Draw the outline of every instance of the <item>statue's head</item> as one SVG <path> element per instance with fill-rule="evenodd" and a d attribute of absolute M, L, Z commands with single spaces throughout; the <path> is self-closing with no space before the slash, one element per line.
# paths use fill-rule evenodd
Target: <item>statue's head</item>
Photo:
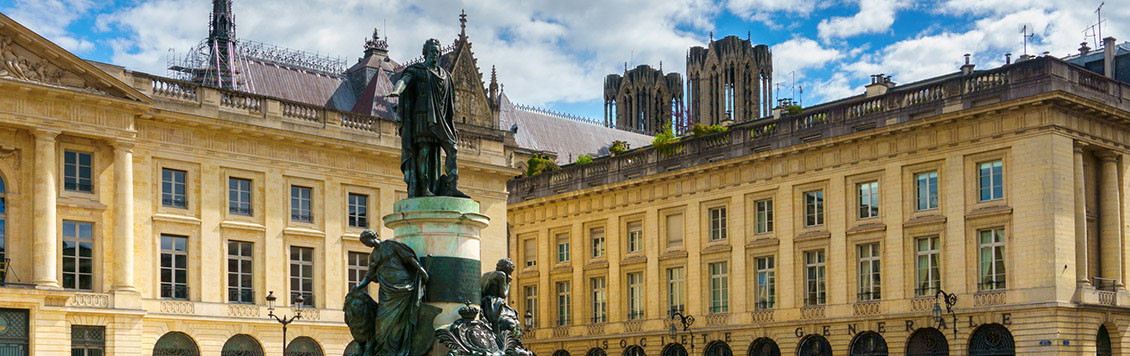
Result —
<path fill-rule="evenodd" d="M 364 245 L 369 247 L 374 248 L 380 245 L 380 241 L 379 236 L 375 231 L 366 229 L 360 235 L 360 240 Z"/>
<path fill-rule="evenodd" d="M 515 265 L 513 261 L 508 258 L 503 258 L 498 261 L 496 265 L 496 270 L 504 272 L 508 275 L 512 274 L 515 269 Z"/>
<path fill-rule="evenodd" d="M 434 66 L 437 61 L 440 54 L 440 44 L 439 40 L 433 38 L 427 40 L 424 44 L 422 49 L 422 53 L 424 57 L 426 65 L 430 66 Z"/>

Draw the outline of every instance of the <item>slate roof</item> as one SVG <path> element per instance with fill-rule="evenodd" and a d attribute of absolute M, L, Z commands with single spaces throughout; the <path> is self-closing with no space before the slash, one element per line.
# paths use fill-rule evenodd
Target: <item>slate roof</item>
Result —
<path fill-rule="evenodd" d="M 248 59 L 244 76 L 248 92 L 261 95 L 269 96 L 312 105 L 323 106 L 330 104 L 330 99 L 345 80 L 340 76 L 332 76 L 307 70 L 289 67 L 265 61 Z"/>
<path fill-rule="evenodd" d="M 570 163 L 579 155 L 586 154 L 597 156 L 608 154 L 608 148 L 615 139 L 627 142 L 631 148 L 642 147 L 650 144 L 654 137 L 645 135 L 562 118 L 542 113 L 517 109 L 504 92 L 500 96 L 500 128 L 507 129 L 517 125 L 517 131 L 514 136 L 516 143 L 519 147 L 536 151 L 550 151 L 556 153 L 556 161 L 559 165 Z"/>

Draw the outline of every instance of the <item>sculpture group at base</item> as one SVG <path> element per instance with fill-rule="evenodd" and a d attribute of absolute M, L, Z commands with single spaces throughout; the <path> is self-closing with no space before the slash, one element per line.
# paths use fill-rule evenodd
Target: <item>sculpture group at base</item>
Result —
<path fill-rule="evenodd" d="M 435 330 L 433 322 L 440 309 L 424 303 L 428 273 L 413 250 L 405 244 L 391 240 L 381 241 L 373 231 L 367 230 L 361 234 L 361 242 L 372 248 L 365 277 L 347 294 L 344 305 L 345 320 L 353 337 L 355 346 L 346 352 L 346 356 L 421 356 L 429 352 L 435 339 L 450 349 L 448 356 L 533 356 L 521 343 L 522 329 L 518 314 L 507 302 L 514 264 L 507 258 L 497 261 L 496 270 L 484 274 L 480 281 L 468 281 L 480 285 L 483 310 L 480 320 L 479 310 L 468 303 L 459 312 L 462 317 L 446 329 Z M 368 284 L 376 280 L 380 286 L 376 302 L 368 293 Z"/>

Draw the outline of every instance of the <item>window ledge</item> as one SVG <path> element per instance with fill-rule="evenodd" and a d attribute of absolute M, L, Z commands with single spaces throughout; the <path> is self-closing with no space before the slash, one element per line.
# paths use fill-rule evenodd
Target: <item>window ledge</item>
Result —
<path fill-rule="evenodd" d="M 711 253 L 728 252 L 732 251 L 732 246 L 724 241 L 716 242 L 711 244 L 707 247 L 701 250 L 702 253 Z"/>
<path fill-rule="evenodd" d="M 89 194 L 83 194 L 78 196 L 59 196 L 57 199 L 57 204 L 63 206 L 85 209 L 100 210 L 104 210 L 108 207 L 106 205 L 96 200 L 94 196 Z"/>
<path fill-rule="evenodd" d="M 643 255 L 635 254 L 621 260 L 619 264 L 624 265 L 642 263 L 647 263 L 647 257 Z"/>
<path fill-rule="evenodd" d="M 965 215 L 966 219 L 971 219 L 1010 214 L 1012 213 L 1012 208 L 1009 206 L 1000 205 L 1002 206 L 991 206 L 979 208 L 971 211 Z"/>
<path fill-rule="evenodd" d="M 295 235 L 315 237 L 325 237 L 325 233 L 322 231 L 307 228 L 295 227 L 286 227 L 283 232 L 286 234 Z"/>
<path fill-rule="evenodd" d="M 679 258 L 684 258 L 688 256 L 687 251 L 683 250 L 676 250 L 674 251 L 670 251 L 666 252 L 659 256 L 659 260 L 665 260 Z"/>
<path fill-rule="evenodd" d="M 817 240 L 830 238 L 831 234 L 827 231 L 810 231 L 797 235 L 794 241 L 800 242 L 801 241 Z"/>
<path fill-rule="evenodd" d="M 559 264 L 558 264 L 551 270 L 551 274 L 552 273 L 564 272 L 571 273 L 573 269 L 571 264 L 563 263 Z"/>
<path fill-rule="evenodd" d="M 193 225 L 201 225 L 201 220 L 195 217 L 184 215 L 162 213 L 157 213 L 151 217 L 155 221 L 186 224 Z"/>
<path fill-rule="evenodd" d="M 524 268 L 519 274 L 519 276 L 524 277 L 535 277 L 539 275 L 539 271 L 534 267 L 530 267 L 528 268 Z"/>
<path fill-rule="evenodd" d="M 939 215 L 927 215 L 915 217 L 903 223 L 903 227 L 911 227 L 934 224 L 943 224 L 947 221 L 947 217 L 943 215 L 937 214 Z"/>
<path fill-rule="evenodd" d="M 589 261 L 585 266 L 586 269 L 593 268 L 607 268 L 609 264 L 607 260 L 603 258 L 600 258 L 602 259 L 591 261 Z"/>
<path fill-rule="evenodd" d="M 867 222 L 869 223 L 860 224 L 853 227 L 847 230 L 846 233 L 847 235 L 873 232 L 881 232 L 886 230 L 886 224 L 879 222 Z"/>
<path fill-rule="evenodd" d="M 749 248 L 763 247 L 772 246 L 777 246 L 780 244 L 780 240 L 775 237 L 764 237 L 751 240 L 746 243 L 746 247 Z"/>
<path fill-rule="evenodd" d="M 254 231 L 265 231 L 265 226 L 255 223 L 240 221 L 227 220 L 220 223 L 220 227 L 225 228 L 238 229 Z"/>

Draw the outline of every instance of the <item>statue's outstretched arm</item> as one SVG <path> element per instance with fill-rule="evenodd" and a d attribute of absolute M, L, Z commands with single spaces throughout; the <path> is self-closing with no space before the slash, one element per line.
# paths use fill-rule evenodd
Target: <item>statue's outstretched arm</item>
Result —
<path fill-rule="evenodd" d="M 410 83 L 413 78 L 411 74 L 406 71 L 399 80 L 394 84 L 394 89 L 387 95 L 390 97 L 399 97 L 401 93 L 405 90 Z"/>

